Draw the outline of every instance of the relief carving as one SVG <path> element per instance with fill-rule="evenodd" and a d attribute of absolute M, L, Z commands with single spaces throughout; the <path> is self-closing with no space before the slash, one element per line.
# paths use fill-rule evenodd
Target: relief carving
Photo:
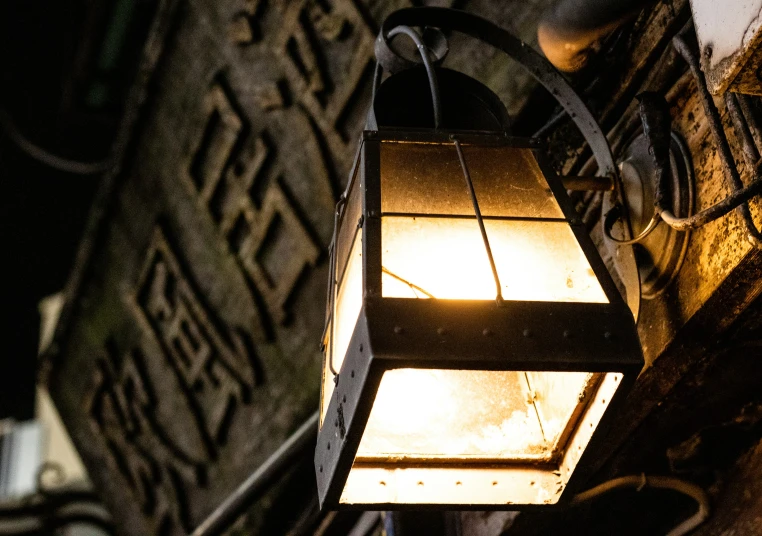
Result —
<path fill-rule="evenodd" d="M 289 193 L 278 168 L 275 148 L 266 132 L 251 134 L 243 116 L 223 82 L 219 80 L 210 89 L 205 100 L 205 124 L 194 146 L 191 163 L 187 173 L 219 231 L 226 239 L 232 253 L 236 255 L 249 283 L 256 302 L 263 304 L 265 312 L 259 311 L 262 324 L 256 336 L 257 341 L 273 340 L 272 322 L 285 324 L 289 317 L 289 300 L 304 275 L 318 260 L 321 250 L 300 215 L 300 210 Z"/>
<path fill-rule="evenodd" d="M 177 258 L 171 250 L 160 226 L 156 228 L 136 294 L 136 313 L 142 324 L 148 326 L 161 345 L 185 392 L 205 441 L 210 459 L 216 459 L 219 445 L 223 445 L 236 405 L 250 402 L 252 389 L 261 382 L 261 370 L 251 347 L 241 332 L 229 329 L 227 334 L 216 324 L 200 302 L 189 281 L 184 275 Z"/>
<path fill-rule="evenodd" d="M 246 0 L 244 4 L 243 9 L 236 14 L 231 22 L 229 29 L 229 36 L 232 41 L 239 45 L 248 45 L 260 41 L 262 37 L 262 32 L 259 24 L 259 20 L 262 15 L 265 8 L 265 0 Z"/>
<path fill-rule="evenodd" d="M 94 372 L 95 389 L 87 404 L 91 422 L 105 442 L 115 466 L 126 480 L 144 514 L 152 520 L 157 534 L 188 533 L 190 529 L 185 486 L 206 487 L 208 469 L 218 458 L 238 407 L 251 401 L 252 390 L 263 381 L 261 368 L 244 334 L 221 327 L 201 303 L 160 226 L 155 231 L 133 299 L 133 311 L 146 336 L 154 339 L 162 355 L 155 355 L 141 342 L 134 343 L 128 351 L 120 353 L 113 338 L 107 341 Z M 170 418 L 184 423 L 182 437 L 175 437 L 163 423 L 154 382 L 166 382 L 167 378 L 151 378 L 146 362 L 166 361 L 174 372 L 186 403 L 184 407 L 175 407 Z"/>
<path fill-rule="evenodd" d="M 114 347 L 113 341 L 108 341 L 102 355 L 97 358 L 97 366 L 94 373 L 95 389 L 87 407 L 91 423 L 105 442 L 109 453 L 118 471 L 125 479 L 143 513 L 152 520 L 156 534 L 162 535 L 177 534 L 191 530 L 187 508 L 185 484 L 204 485 L 206 480 L 206 464 L 167 435 L 156 418 L 156 396 L 145 370 L 145 358 L 140 349 L 135 348 L 120 357 Z"/>
<path fill-rule="evenodd" d="M 283 16 L 282 29 L 275 39 L 274 47 L 284 66 L 287 77 L 301 106 L 308 112 L 317 128 L 335 157 L 344 158 L 355 141 L 353 137 L 362 126 L 365 111 L 364 106 L 363 91 L 368 94 L 373 75 L 375 30 L 371 28 L 353 2 L 346 0 L 336 0 L 331 3 L 312 0 L 303 0 L 289 6 Z M 341 59 L 341 65 L 331 65 Z"/>

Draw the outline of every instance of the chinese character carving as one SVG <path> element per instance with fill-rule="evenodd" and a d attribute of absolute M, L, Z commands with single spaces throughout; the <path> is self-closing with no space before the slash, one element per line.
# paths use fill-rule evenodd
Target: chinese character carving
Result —
<path fill-rule="evenodd" d="M 258 302 L 263 302 L 270 318 L 279 323 L 287 322 L 289 300 L 306 270 L 316 264 L 320 254 L 320 249 L 303 221 L 297 208 L 280 176 L 273 147 L 266 133 L 251 135 L 246 132 L 245 121 L 222 83 L 218 81 L 212 86 L 205 100 L 205 125 L 195 145 L 189 171 L 191 179 L 222 235 L 226 237 L 231 250 L 237 257 L 246 275 Z M 258 338 L 271 338 L 269 324 L 264 318 Z"/>
<path fill-rule="evenodd" d="M 244 8 L 234 16 L 229 28 L 229 35 L 232 41 L 239 45 L 246 45 L 259 42 L 262 36 L 259 24 L 259 20 L 263 14 L 265 6 L 265 0 L 245 0 Z"/>
<path fill-rule="evenodd" d="M 373 73 L 373 50 L 375 34 L 355 5 L 350 0 L 336 0 L 330 3 L 313 0 L 303 0 L 289 5 L 283 16 L 282 29 L 274 45 L 280 57 L 298 100 L 311 116 L 318 130 L 315 134 L 324 137 L 334 156 L 342 159 L 347 157 L 354 134 L 359 133 L 365 113 L 364 96 L 368 96 Z"/>
<path fill-rule="evenodd" d="M 103 438 L 119 472 L 123 475 L 144 513 L 153 520 L 156 533 L 163 535 L 187 533 L 190 529 L 188 513 L 185 509 L 185 482 L 202 486 L 206 479 L 206 466 L 196 453 L 187 451 L 164 430 L 156 418 L 156 398 L 145 369 L 145 360 L 140 349 L 134 349 L 119 357 L 112 340 L 107 345 L 103 355 L 98 358 L 95 373 L 95 389 L 88 408 L 93 424 Z"/>
<path fill-rule="evenodd" d="M 261 370 L 244 335 L 224 330 L 204 307 L 186 276 L 160 225 L 155 231 L 134 296 L 133 308 L 147 339 L 135 344 L 126 352 L 120 354 L 113 339 L 108 339 L 103 355 L 98 357 L 95 372 L 95 387 L 88 408 L 92 422 L 104 440 L 116 466 L 127 482 L 146 516 L 151 517 L 157 535 L 184 534 L 190 531 L 185 485 L 206 487 L 209 464 L 217 460 L 238 405 L 250 402 L 252 389 L 261 382 Z M 156 380 L 165 385 L 170 381 L 165 377 L 152 379 L 145 364 L 166 361 L 175 374 L 176 381 L 185 396 L 185 404 L 161 410 L 154 386 Z M 175 427 L 167 425 L 167 418 L 182 423 L 182 433 Z"/>
<path fill-rule="evenodd" d="M 216 457 L 217 446 L 224 443 L 230 420 L 237 404 L 249 402 L 252 388 L 259 382 L 256 363 L 251 357 L 253 350 L 247 345 L 243 336 L 235 332 L 224 335 L 201 304 L 185 276 L 160 227 L 157 227 L 137 292 L 138 310 L 161 344 L 179 378 L 189 400 L 196 410 L 196 417 L 201 428 L 211 457 Z"/>

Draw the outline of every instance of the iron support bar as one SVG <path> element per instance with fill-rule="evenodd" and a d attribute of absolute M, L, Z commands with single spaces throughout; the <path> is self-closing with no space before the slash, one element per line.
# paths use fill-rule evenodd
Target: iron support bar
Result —
<path fill-rule="evenodd" d="M 480 230 L 484 245 L 490 264 L 496 287 L 496 302 L 499 307 L 503 304 L 503 300 L 501 284 L 489 241 L 484 224 L 481 212 L 471 178 L 459 140 L 453 137 L 453 141 L 456 149 L 474 211 Z"/>
<path fill-rule="evenodd" d="M 242 513 L 264 494 L 275 481 L 309 448 L 314 448 L 317 436 L 319 413 L 315 412 L 299 428 L 218 507 L 194 530 L 191 536 L 209 536 L 223 533 Z"/>

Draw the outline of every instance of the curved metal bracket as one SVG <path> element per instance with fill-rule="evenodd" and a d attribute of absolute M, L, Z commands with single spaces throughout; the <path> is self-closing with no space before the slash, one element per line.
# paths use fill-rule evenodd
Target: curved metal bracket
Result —
<path fill-rule="evenodd" d="M 391 13 L 384 22 L 376 42 L 376 50 L 388 51 L 395 54 L 389 43 L 388 34 L 394 27 L 402 25 L 435 28 L 462 33 L 488 44 L 502 51 L 515 60 L 542 85 L 547 89 L 570 116 L 589 145 L 598 164 L 598 175 L 615 177 L 615 191 L 606 197 L 608 205 L 613 206 L 623 198 L 623 191 L 609 143 L 592 114 L 580 97 L 550 62 L 529 46 L 508 32 L 488 20 L 473 14 L 448 8 L 420 7 L 402 9 Z M 624 287 L 626 301 L 637 320 L 640 307 L 640 280 L 633 250 L 630 245 L 618 245 L 608 242 L 621 281 Z M 632 237 L 628 221 L 618 231 L 619 236 Z"/>
<path fill-rule="evenodd" d="M 416 59 L 409 59 L 403 56 L 391 47 L 389 33 L 393 27 L 386 32 L 379 35 L 375 42 L 375 55 L 377 60 L 384 69 L 393 74 L 416 66 L 422 63 Z M 436 64 L 443 62 L 449 50 L 449 44 L 447 38 L 440 29 L 426 27 L 422 34 L 422 40 L 431 55 L 432 62 Z M 385 38 L 381 39 L 382 34 Z"/>

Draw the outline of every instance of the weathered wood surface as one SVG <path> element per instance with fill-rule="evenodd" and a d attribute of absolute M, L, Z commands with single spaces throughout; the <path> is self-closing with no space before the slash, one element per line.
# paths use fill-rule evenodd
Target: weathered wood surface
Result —
<path fill-rule="evenodd" d="M 722 495 L 715 505 L 715 513 L 705 525 L 695 532 L 695 536 L 759 536 L 762 532 L 762 443 L 758 443 L 738 460 L 734 467 L 730 470 L 726 477 L 728 482 Z"/>

